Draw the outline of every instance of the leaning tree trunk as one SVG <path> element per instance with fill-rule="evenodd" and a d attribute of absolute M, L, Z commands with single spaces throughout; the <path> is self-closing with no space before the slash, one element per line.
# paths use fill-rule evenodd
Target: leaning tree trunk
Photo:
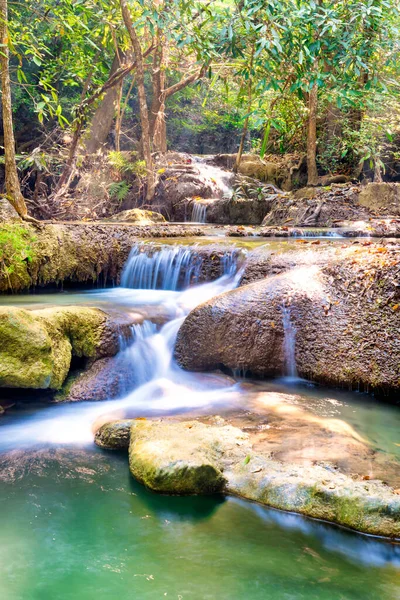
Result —
<path fill-rule="evenodd" d="M 155 189 L 155 179 L 151 149 L 151 143 L 149 117 L 144 80 L 144 66 L 140 42 L 133 25 L 131 15 L 126 0 L 120 0 L 121 9 L 124 22 L 130 38 L 136 64 L 136 80 L 138 89 L 140 117 L 142 132 L 142 141 L 143 153 L 146 165 L 147 173 L 147 184 L 146 201 L 151 201 L 154 195 Z"/>
<path fill-rule="evenodd" d="M 107 91 L 99 105 L 92 119 L 89 134 L 85 146 L 87 154 L 95 154 L 105 143 L 110 132 L 116 111 L 122 82 L 118 85 L 111 88 Z M 116 54 L 113 61 L 110 72 L 109 77 L 112 77 L 120 67 L 120 57 Z"/>
<path fill-rule="evenodd" d="M 8 200 L 23 220 L 29 219 L 26 204 L 21 192 L 16 162 L 15 149 L 15 141 L 13 127 L 12 108 L 11 89 L 9 71 L 8 25 L 8 9 L 7 0 L 0 0 L 0 38 L 2 47 L 0 54 L 1 81 L 2 95 L 2 113 L 4 136 L 5 166 L 5 178 L 6 196 Z"/>
<path fill-rule="evenodd" d="M 307 162 L 308 178 L 307 185 L 316 185 L 318 182 L 318 174 L 316 160 L 317 134 L 317 130 L 316 126 L 317 118 L 318 92 L 318 86 L 315 82 L 309 94 L 309 111 L 308 124 L 307 147 Z"/>

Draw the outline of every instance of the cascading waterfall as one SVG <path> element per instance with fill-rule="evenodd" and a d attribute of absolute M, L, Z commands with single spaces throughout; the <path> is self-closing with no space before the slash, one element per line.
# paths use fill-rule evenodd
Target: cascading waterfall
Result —
<path fill-rule="evenodd" d="M 222 169 L 214 165 L 209 164 L 206 157 L 196 156 L 192 158 L 196 167 L 205 181 L 210 182 L 215 191 L 215 197 L 230 199 L 233 195 L 233 181 L 235 177 L 233 173 Z"/>
<path fill-rule="evenodd" d="M 155 285 L 147 294 L 154 295 L 160 307 L 174 307 L 174 315 L 160 328 L 149 320 L 132 328 L 132 337 L 121 339 L 121 352 L 115 357 L 119 380 L 120 395 L 118 399 L 96 403 L 75 403 L 50 408 L 24 419 L 24 427 L 16 424 L 7 428 L 7 438 L 1 441 L 0 449 L 11 448 L 17 443 L 20 447 L 46 443 L 68 444 L 73 443 L 93 443 L 93 424 L 127 416 L 149 415 L 152 411 L 163 412 L 228 402 L 237 397 L 237 386 L 221 377 L 183 371 L 174 360 L 173 351 L 178 331 L 186 316 L 193 308 L 219 294 L 237 287 L 244 269 L 237 270 L 236 254 L 228 250 L 220 263 L 225 273 L 218 279 L 180 291 L 163 291 L 155 286 L 171 284 L 176 288 L 181 272 L 189 263 L 190 249 L 168 247 L 165 251 L 169 259 L 159 257 L 159 252 L 143 253 L 144 262 L 129 259 L 124 275 L 125 285 Z M 136 292 L 132 288 L 132 308 L 137 307 Z M 109 301 L 122 290 L 108 290 Z M 134 248 L 133 259 L 139 256 L 139 248 Z M 176 265 L 172 260 L 178 256 Z"/>
<path fill-rule="evenodd" d="M 201 258 L 193 253 L 190 248 L 178 246 L 165 246 L 158 249 L 153 246 L 142 244 L 133 247 L 130 254 L 121 277 L 121 285 L 128 288 L 141 289 L 177 290 L 179 286 L 184 289 L 192 282 L 196 282 L 199 278 L 202 262 Z"/>
<path fill-rule="evenodd" d="M 194 201 L 193 204 L 191 218 L 191 222 L 200 223 L 206 223 L 206 218 L 207 208 L 206 204 L 196 201 Z"/>
<path fill-rule="evenodd" d="M 284 346 L 285 368 L 285 376 L 290 378 L 297 379 L 298 375 L 296 364 L 295 353 L 296 333 L 296 329 L 291 316 L 291 311 L 289 306 L 282 307 L 282 312 L 284 335 Z"/>
<path fill-rule="evenodd" d="M 134 289 L 165 290 L 175 291 L 187 289 L 191 285 L 198 283 L 203 265 L 203 257 L 191 248 L 180 246 L 165 246 L 158 248 L 149 244 L 140 244 L 133 247 L 129 256 L 121 277 L 121 283 L 122 287 Z M 228 249 L 221 258 L 221 275 L 232 275 L 237 269 L 237 251 Z"/>

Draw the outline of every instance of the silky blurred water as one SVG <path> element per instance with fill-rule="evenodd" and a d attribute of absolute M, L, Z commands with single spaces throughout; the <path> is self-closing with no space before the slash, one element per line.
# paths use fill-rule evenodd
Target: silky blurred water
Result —
<path fill-rule="evenodd" d="M 400 599 L 400 546 L 236 499 L 215 497 L 187 498 L 169 497 L 150 493 L 130 478 L 126 455 L 98 451 L 93 444 L 92 424 L 106 415 L 157 416 L 198 410 L 213 414 L 227 407 L 246 407 L 247 395 L 256 391 L 295 394 L 299 404 L 319 415 L 344 419 L 381 451 L 400 458 L 400 412 L 398 407 L 382 405 L 369 396 L 352 392 L 318 388 L 295 378 L 295 370 L 288 368 L 289 379 L 241 384 L 220 374 L 199 374 L 183 372 L 173 361 L 173 347 L 178 328 L 191 308 L 237 285 L 240 275 L 227 257 L 224 276 L 217 281 L 178 291 L 176 272 L 171 272 L 171 259 L 188 257 L 174 252 L 155 259 L 157 273 L 142 257 L 134 265 L 131 282 L 137 275 L 145 288 L 164 284 L 168 289 L 118 289 L 31 297 L 42 305 L 70 303 L 111 307 L 124 311 L 139 311 L 146 319 L 143 325 L 133 327 L 132 340 L 122 342 L 120 360 L 132 365 L 133 378 L 118 399 L 100 403 L 78 403 L 67 405 L 19 404 L 0 419 L 0 504 L 3 516 L 0 531 L 0 598 L 7 600 L 154 600 L 163 598 L 181 600 L 393 600 Z M 296 339 L 286 312 L 287 349 L 289 360 Z M 163 314 L 166 324 L 160 327 L 150 319 Z"/>

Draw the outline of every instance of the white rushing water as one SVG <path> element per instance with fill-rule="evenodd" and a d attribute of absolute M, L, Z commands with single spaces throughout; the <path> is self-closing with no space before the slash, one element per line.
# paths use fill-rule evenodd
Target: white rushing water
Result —
<path fill-rule="evenodd" d="M 194 159 L 194 163 L 204 181 L 210 183 L 215 193 L 215 198 L 231 198 L 233 194 L 233 185 L 234 175 L 231 171 L 227 171 L 221 168 L 207 162 L 207 157 L 195 156 Z"/>
<path fill-rule="evenodd" d="M 289 378 L 296 379 L 298 378 L 298 374 L 296 365 L 295 350 L 296 329 L 292 319 L 290 307 L 288 306 L 282 307 L 282 312 L 284 335 L 284 345 L 285 367 L 285 371 L 284 375 Z"/>
<path fill-rule="evenodd" d="M 190 409 L 226 401 L 237 394 L 237 386 L 223 376 L 212 374 L 200 374 L 183 371 L 172 358 L 177 333 L 187 314 L 198 305 L 219 294 L 236 287 L 240 279 L 232 253 L 228 252 L 222 262 L 224 273 L 219 279 L 178 292 L 174 290 L 154 289 L 146 291 L 146 300 L 163 308 L 172 318 L 160 328 L 148 320 L 132 329 L 133 343 L 123 339 L 117 364 L 131 370 L 132 378 L 128 377 L 127 389 L 133 384 L 135 389 L 122 393 L 120 398 L 100 403 L 75 403 L 49 407 L 28 417 L 24 415 L 22 425 L 16 423 L 0 430 L 0 449 L 47 443 L 70 444 L 93 442 L 93 425 L 115 418 L 132 417 L 145 413 Z M 124 283 L 152 288 L 158 281 L 167 288 L 177 287 L 179 280 L 190 263 L 184 251 L 171 247 L 152 255 L 138 254 L 136 248 L 128 261 L 124 275 Z M 143 299 L 143 292 L 137 289 L 104 291 L 104 295 L 114 296 L 115 291 L 131 294 L 133 308 L 137 305 L 137 294 Z"/>
<path fill-rule="evenodd" d="M 207 208 L 206 204 L 202 203 L 198 201 L 194 201 L 192 207 L 191 222 L 200 223 L 206 223 Z"/>

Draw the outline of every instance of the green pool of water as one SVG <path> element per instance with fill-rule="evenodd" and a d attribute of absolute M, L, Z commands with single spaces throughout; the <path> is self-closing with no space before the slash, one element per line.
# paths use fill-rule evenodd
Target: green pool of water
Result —
<path fill-rule="evenodd" d="M 301 600 L 394 600 L 400 597 L 400 547 L 348 532 L 294 515 L 290 515 L 234 499 L 168 497 L 152 494 L 131 479 L 124 456 L 93 451 L 64 449 L 13 454 L 2 460 L 0 487 L 0 504 L 2 508 L 2 525 L 0 529 L 0 598 L 7 600 L 156 600 L 164 598 L 178 600 Z"/>

